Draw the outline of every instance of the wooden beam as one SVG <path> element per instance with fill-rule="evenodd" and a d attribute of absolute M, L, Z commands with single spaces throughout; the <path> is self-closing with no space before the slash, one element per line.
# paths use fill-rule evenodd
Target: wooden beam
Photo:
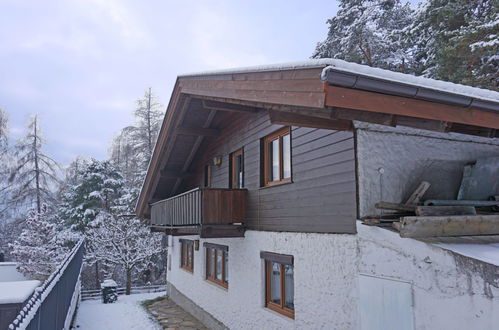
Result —
<path fill-rule="evenodd" d="M 399 226 L 400 236 L 405 237 L 419 238 L 445 236 L 458 236 L 481 235 L 499 235 L 499 215 L 464 215 L 462 216 L 434 216 L 406 217 L 402 218 Z"/>
<path fill-rule="evenodd" d="M 200 238 L 215 238 L 236 237 L 244 237 L 245 229 L 243 225 L 201 225 Z"/>
<path fill-rule="evenodd" d="M 355 120 L 390 126 L 394 126 L 394 116 L 390 114 L 377 113 L 365 111 L 332 107 L 334 108 L 328 108 L 331 112 L 330 119 L 336 119 Z"/>
<path fill-rule="evenodd" d="M 471 206 L 417 206 L 415 212 L 417 216 L 435 216 L 456 215 L 476 215 L 476 209 Z"/>
<path fill-rule="evenodd" d="M 200 234 L 200 228 L 198 227 L 175 228 L 171 228 L 165 227 L 165 232 L 167 235 L 176 236 L 198 235 Z"/>
<path fill-rule="evenodd" d="M 231 103 L 227 103 L 209 100 L 202 100 L 203 107 L 207 109 L 219 111 L 236 112 L 242 113 L 255 112 L 259 110 L 259 108 L 255 107 L 235 104 Z"/>
<path fill-rule="evenodd" d="M 409 205 L 397 203 L 385 202 L 382 201 L 375 204 L 375 207 L 379 209 L 384 209 L 400 211 L 413 212 L 415 211 L 415 206 L 413 205 Z"/>
<path fill-rule="evenodd" d="M 337 130 L 352 130 L 353 126 L 351 121 L 334 119 L 330 119 L 320 118 L 287 112 L 279 111 L 269 111 L 270 120 L 272 124 L 276 124 L 290 126 L 308 127 L 315 128 Z"/>
<path fill-rule="evenodd" d="M 368 111 L 378 113 L 392 114 L 447 122 L 460 123 L 464 124 L 490 128 L 499 129 L 499 115 L 493 112 L 473 108 L 469 108 L 450 105 L 403 97 L 363 91 L 333 86 L 328 85 L 326 88 L 326 97 L 325 104 L 326 106 Z"/>
<path fill-rule="evenodd" d="M 186 178 L 191 177 L 196 174 L 189 172 L 174 171 L 166 170 L 162 170 L 160 173 L 161 178 Z"/>
<path fill-rule="evenodd" d="M 430 183 L 426 181 L 422 181 L 418 186 L 416 189 L 410 196 L 405 203 L 405 204 L 412 205 L 416 205 L 420 203 L 422 198 L 431 185 Z"/>
<path fill-rule="evenodd" d="M 197 127 L 180 127 L 175 130 L 176 134 L 188 135 L 201 136 L 216 136 L 220 133 L 218 129 L 205 128 Z"/>
<path fill-rule="evenodd" d="M 190 153 L 187 158 L 182 168 L 182 172 L 184 172 L 188 170 L 201 144 L 203 140 L 204 136 L 198 136 L 192 148 Z M 211 110 L 203 125 L 203 128 L 208 128 L 211 124 L 216 114 L 216 110 Z M 174 195 L 179 187 L 183 178 L 177 178 L 177 179 L 174 186 L 172 190 L 172 195 Z"/>

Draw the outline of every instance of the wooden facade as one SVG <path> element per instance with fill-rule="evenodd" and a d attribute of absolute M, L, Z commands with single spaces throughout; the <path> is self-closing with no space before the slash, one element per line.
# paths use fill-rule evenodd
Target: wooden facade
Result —
<path fill-rule="evenodd" d="M 137 206 L 138 217 L 151 218 L 151 204 L 154 213 L 157 208 L 155 203 L 199 187 L 209 187 L 215 189 L 228 189 L 234 186 L 233 155 L 242 155 L 244 172 L 242 180 L 243 188 L 247 190 L 244 224 L 247 229 L 258 230 L 331 233 L 355 233 L 355 223 L 357 216 L 355 141 L 352 121 L 356 120 L 392 126 L 400 125 L 444 132 L 450 131 L 485 136 L 496 136 L 499 125 L 497 113 L 476 109 L 334 86 L 319 78 L 324 65 L 317 64 L 309 67 L 250 72 L 219 73 L 178 77 Z M 291 136 L 291 179 L 266 186 L 264 160 L 265 138 L 288 126 Z M 215 238 L 223 228 L 203 227 L 204 234 Z M 184 204 L 184 212 L 196 214 Z M 187 233 L 188 229 L 175 229 L 180 233 Z M 204 224 L 200 219 L 196 224 Z"/>
<path fill-rule="evenodd" d="M 196 188 L 170 198 L 154 203 L 151 208 L 151 225 L 158 226 L 178 227 L 183 226 L 192 226 L 206 224 L 221 224 L 244 223 L 246 208 L 246 189 L 224 189 Z"/>
<path fill-rule="evenodd" d="M 203 166 L 215 156 L 222 156 L 221 166 L 212 166 L 212 188 L 228 188 L 230 175 L 229 158 L 230 152 L 244 148 L 244 186 L 248 191 L 246 225 L 247 229 L 279 231 L 355 233 L 356 206 L 355 171 L 355 158 L 353 133 L 348 131 L 337 131 L 298 127 L 291 127 L 291 150 L 292 176 L 290 182 L 267 187 L 263 186 L 262 177 L 262 155 L 261 140 L 266 136 L 278 130 L 283 126 L 270 123 L 268 112 L 262 111 L 257 113 L 234 118 L 220 136 L 204 145 L 194 162 L 192 171 L 199 174 L 184 183 L 183 190 L 203 184 Z"/>

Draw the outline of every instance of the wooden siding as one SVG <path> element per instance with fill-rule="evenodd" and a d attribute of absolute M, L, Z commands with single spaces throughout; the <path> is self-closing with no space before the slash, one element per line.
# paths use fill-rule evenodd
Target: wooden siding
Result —
<path fill-rule="evenodd" d="M 232 118 L 230 125 L 222 130 L 222 135 L 205 143 L 196 157 L 190 171 L 197 174 L 183 185 L 183 191 L 203 185 L 203 166 L 211 161 L 214 156 L 223 156 L 221 166 L 212 166 L 212 188 L 229 188 L 229 154 L 243 147 L 244 153 L 244 188 L 248 189 L 246 225 L 249 229 L 258 230 L 305 232 L 346 233 L 355 233 L 356 203 L 354 136 L 352 132 L 298 127 L 292 127 L 291 137 L 292 151 L 292 183 L 268 187 L 261 187 L 261 154 L 260 139 L 279 129 L 282 125 L 271 125 L 267 111 L 260 111 L 255 114 L 242 114 Z"/>

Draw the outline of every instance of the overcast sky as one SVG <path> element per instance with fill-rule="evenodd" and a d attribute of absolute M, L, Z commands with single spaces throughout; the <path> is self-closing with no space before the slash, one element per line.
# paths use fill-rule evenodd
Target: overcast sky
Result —
<path fill-rule="evenodd" d="M 176 75 L 187 72 L 309 59 L 317 43 L 327 36 L 326 20 L 337 12 L 337 2 L 324 0 L 292 1 L 257 0 L 239 1 L 145 1 L 104 0 L 40 1 L 0 0 L 0 107 L 9 113 L 11 137 L 20 137 L 30 115 L 39 114 L 49 154 L 62 163 L 68 163 L 79 154 L 105 160 L 111 138 L 123 127 L 131 123 L 136 99 L 142 96 L 146 87 L 152 87 L 162 103 L 167 105 Z"/>

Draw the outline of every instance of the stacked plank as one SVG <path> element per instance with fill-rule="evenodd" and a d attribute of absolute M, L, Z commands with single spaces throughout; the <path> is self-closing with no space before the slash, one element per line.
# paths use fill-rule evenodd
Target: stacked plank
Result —
<path fill-rule="evenodd" d="M 439 200 L 430 200 L 421 205 L 421 199 L 430 186 L 428 182 L 423 181 L 405 203 L 380 202 L 375 204 L 375 208 L 393 211 L 390 213 L 366 217 L 362 220 L 364 224 L 393 228 L 399 231 L 401 237 L 421 238 L 442 236 L 499 235 L 499 213 L 495 213 L 499 205 L 499 197 L 495 196 L 488 201 L 453 200 L 449 201 Z M 477 207 L 481 212 L 477 215 Z"/>

